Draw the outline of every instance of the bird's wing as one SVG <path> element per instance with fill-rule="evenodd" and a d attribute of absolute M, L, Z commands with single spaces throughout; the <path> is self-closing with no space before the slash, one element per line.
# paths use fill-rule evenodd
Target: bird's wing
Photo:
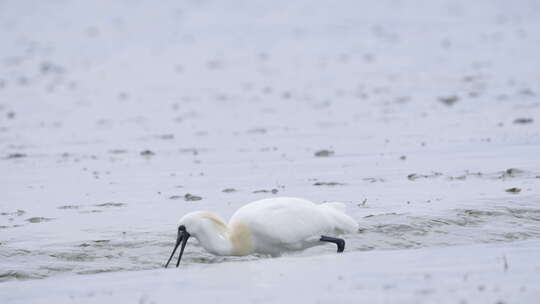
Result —
<path fill-rule="evenodd" d="M 318 206 L 307 200 L 291 198 L 276 198 L 274 199 L 264 200 L 252 203 L 238 210 L 231 219 L 231 221 L 239 220 L 250 227 L 251 232 L 259 237 L 278 243 L 288 244 L 306 240 L 332 231 L 334 228 L 331 221 L 331 217 L 327 216 Z"/>

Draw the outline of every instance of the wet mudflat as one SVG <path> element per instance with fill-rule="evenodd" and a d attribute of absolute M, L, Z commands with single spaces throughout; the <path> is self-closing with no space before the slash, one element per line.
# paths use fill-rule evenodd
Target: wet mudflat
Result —
<path fill-rule="evenodd" d="M 527 302 L 539 293 L 533 279 L 540 280 L 539 265 L 534 253 L 540 234 L 540 64 L 537 59 L 540 9 L 535 1 L 524 1 L 518 5 L 487 2 L 430 2 L 419 5 L 390 1 L 367 5 L 351 1 L 340 5 L 279 2 L 262 6 L 246 3 L 185 2 L 164 1 L 157 5 L 147 2 L 107 4 L 107 11 L 97 4 L 76 2 L 27 4 L 10 1 L 0 4 L 0 130 L 0 297 L 1 302 L 33 301 L 45 285 L 98 275 L 102 282 L 111 284 L 108 292 L 88 295 L 83 287 L 74 286 L 54 301 L 65 301 L 70 295 L 102 302 L 127 299 L 129 292 L 113 284 L 116 277 L 130 277 L 134 300 L 152 301 L 153 291 L 137 289 L 150 276 L 163 275 L 175 283 L 174 270 L 160 271 L 174 242 L 176 221 L 186 212 L 200 209 L 211 210 L 226 219 L 239 207 L 254 200 L 274 196 L 298 196 L 318 202 L 339 201 L 347 203 L 349 213 L 361 224 L 358 232 L 346 237 L 348 255 L 339 263 L 355 269 L 364 257 L 376 265 L 387 263 L 377 253 L 392 259 L 403 254 L 418 262 L 430 255 L 442 268 L 426 265 L 424 276 L 462 279 L 470 271 L 482 271 L 484 263 L 476 257 L 496 252 L 486 265 L 501 270 L 469 286 L 433 284 L 428 279 L 390 282 L 374 266 L 369 270 L 377 279 L 365 284 L 356 280 L 360 273 L 335 272 L 336 280 L 317 282 L 329 290 L 344 285 L 373 295 L 383 291 L 390 300 L 405 292 L 413 302 L 437 294 L 450 302 Z M 278 282 L 263 275 L 264 271 L 302 260 L 301 273 L 333 259 L 331 246 L 315 248 L 276 260 L 261 256 L 237 258 L 211 256 L 195 244 L 185 254 L 186 282 L 199 279 L 195 269 L 216 277 L 239 264 L 272 289 Z M 471 253 L 470 263 L 448 274 L 461 248 Z M 513 260 L 506 251 L 519 255 L 520 267 L 504 267 L 503 258 Z M 415 270 L 403 264 L 395 269 L 410 275 Z M 24 294 L 10 292 L 13 287 L 34 291 Z M 467 290 L 460 298 L 448 290 L 452 289 Z M 511 291 L 504 293 L 494 285 L 503 284 Z M 485 299 L 469 290 L 490 294 Z M 517 280 L 508 281 L 498 275 L 509 275 Z"/>

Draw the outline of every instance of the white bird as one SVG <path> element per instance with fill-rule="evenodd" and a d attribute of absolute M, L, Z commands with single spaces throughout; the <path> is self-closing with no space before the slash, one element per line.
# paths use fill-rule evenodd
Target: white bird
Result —
<path fill-rule="evenodd" d="M 345 213 L 345 204 L 336 202 L 330 203 L 316 204 L 305 199 L 281 197 L 260 200 L 247 204 L 236 211 L 226 225 L 218 216 L 206 211 L 197 211 L 189 213 L 182 217 L 178 224 L 178 231 L 176 243 L 172 253 L 165 266 L 167 267 L 179 245 L 182 244 L 176 267 L 178 267 L 189 236 L 196 238 L 204 249 L 213 254 L 223 256 L 242 256 L 257 253 L 278 256 L 287 251 L 301 250 L 330 242 L 337 244 L 337 252 L 343 252 L 345 245 L 345 241 L 334 236 L 346 233 L 351 233 L 358 230 L 358 223 Z"/>

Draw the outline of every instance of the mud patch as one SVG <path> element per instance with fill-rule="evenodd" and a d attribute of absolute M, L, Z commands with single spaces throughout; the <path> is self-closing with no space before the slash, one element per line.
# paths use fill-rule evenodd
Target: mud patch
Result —
<path fill-rule="evenodd" d="M 338 182 L 317 182 L 312 185 L 317 186 L 331 186 L 329 187 L 338 186 L 342 186 L 346 185 L 346 184 Z"/>
<path fill-rule="evenodd" d="M 102 207 L 121 207 L 127 205 L 123 203 L 110 202 L 106 202 L 108 203 L 97 204 L 93 206 Z"/>
<path fill-rule="evenodd" d="M 512 122 L 515 124 L 522 124 L 522 125 L 526 124 L 530 124 L 534 122 L 535 121 L 531 118 L 517 118 Z"/>
<path fill-rule="evenodd" d="M 52 218 L 38 217 L 32 217 L 25 220 L 30 223 L 38 223 L 51 221 L 53 220 Z"/>
<path fill-rule="evenodd" d="M 8 226 L 6 225 L 2 225 L 1 224 L 0 229 L 4 229 L 13 228 L 21 227 L 24 225 L 17 224 L 15 225 Z M 0 245 L 2 244 L 1 242 Z"/>
<path fill-rule="evenodd" d="M 193 195 L 189 193 L 188 193 L 184 195 L 184 201 L 198 201 L 202 200 L 202 197 L 201 196 Z"/>
<path fill-rule="evenodd" d="M 513 188 L 509 188 L 505 190 L 506 192 L 510 193 L 517 194 L 521 192 L 521 189 L 516 187 L 511 187 Z"/>
<path fill-rule="evenodd" d="M 155 153 L 153 151 L 149 150 L 144 150 L 140 152 L 140 155 L 144 157 L 150 157 L 155 155 Z"/>
<path fill-rule="evenodd" d="M 314 154 L 315 157 L 329 157 L 334 155 L 336 153 L 332 150 L 318 150 L 320 151 L 316 151 Z"/>
<path fill-rule="evenodd" d="M 77 209 L 81 208 L 81 206 L 75 205 L 65 205 L 57 207 L 57 209 L 65 210 L 66 209 Z"/>
<path fill-rule="evenodd" d="M 276 194 L 280 191 L 279 190 L 274 188 L 274 189 L 269 190 L 265 189 L 256 190 L 251 193 L 257 194 L 262 193 L 267 193 Z"/>
<path fill-rule="evenodd" d="M 450 96 L 446 96 L 440 97 L 439 96 L 438 101 L 448 106 L 452 106 L 453 105 L 459 101 L 459 97 L 456 95 L 452 95 Z"/>
<path fill-rule="evenodd" d="M 380 182 L 382 182 L 386 181 L 382 178 L 368 177 L 369 178 L 364 178 L 361 180 L 372 183 Z"/>
<path fill-rule="evenodd" d="M 412 181 L 414 181 L 418 179 L 427 179 L 436 178 L 442 176 L 443 174 L 439 172 L 433 172 L 430 174 L 421 174 L 413 173 L 408 175 L 407 178 L 408 179 Z"/>
<path fill-rule="evenodd" d="M 95 213 L 100 213 L 104 211 L 102 210 L 98 210 L 95 209 L 91 210 L 87 210 L 78 212 L 82 214 Z"/>
<path fill-rule="evenodd" d="M 510 168 L 506 170 L 498 173 L 500 174 L 499 178 L 504 179 L 506 178 L 523 177 L 527 176 L 527 171 L 521 169 L 515 168 Z"/>
<path fill-rule="evenodd" d="M 510 168 L 503 171 L 487 172 L 488 173 L 480 172 L 471 172 L 467 170 L 464 173 L 456 175 L 452 175 L 444 174 L 441 172 L 432 171 L 434 172 L 427 174 L 410 173 L 407 177 L 409 180 L 414 181 L 420 179 L 431 179 L 440 177 L 444 177 L 449 180 L 466 180 L 470 177 L 478 178 L 491 179 L 500 179 L 523 178 L 537 178 L 538 174 L 521 169 L 515 168 Z"/>
<path fill-rule="evenodd" d="M 5 216 L 21 216 L 25 214 L 26 212 L 23 210 L 22 210 L 19 209 L 14 212 L 4 212 L 0 213 L 0 215 Z"/>
<path fill-rule="evenodd" d="M 26 158 L 27 156 L 27 154 L 21 153 L 11 153 L 4 157 L 4 159 L 15 159 Z"/>

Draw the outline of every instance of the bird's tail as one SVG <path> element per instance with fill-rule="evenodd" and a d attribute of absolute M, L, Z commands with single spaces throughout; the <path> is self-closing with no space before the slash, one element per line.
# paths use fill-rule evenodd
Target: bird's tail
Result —
<path fill-rule="evenodd" d="M 320 207 L 325 209 L 326 213 L 330 218 L 337 232 L 342 233 L 352 233 L 357 231 L 359 225 L 355 220 L 345 213 L 346 207 L 345 203 L 337 202 L 329 202 L 320 205 Z"/>

